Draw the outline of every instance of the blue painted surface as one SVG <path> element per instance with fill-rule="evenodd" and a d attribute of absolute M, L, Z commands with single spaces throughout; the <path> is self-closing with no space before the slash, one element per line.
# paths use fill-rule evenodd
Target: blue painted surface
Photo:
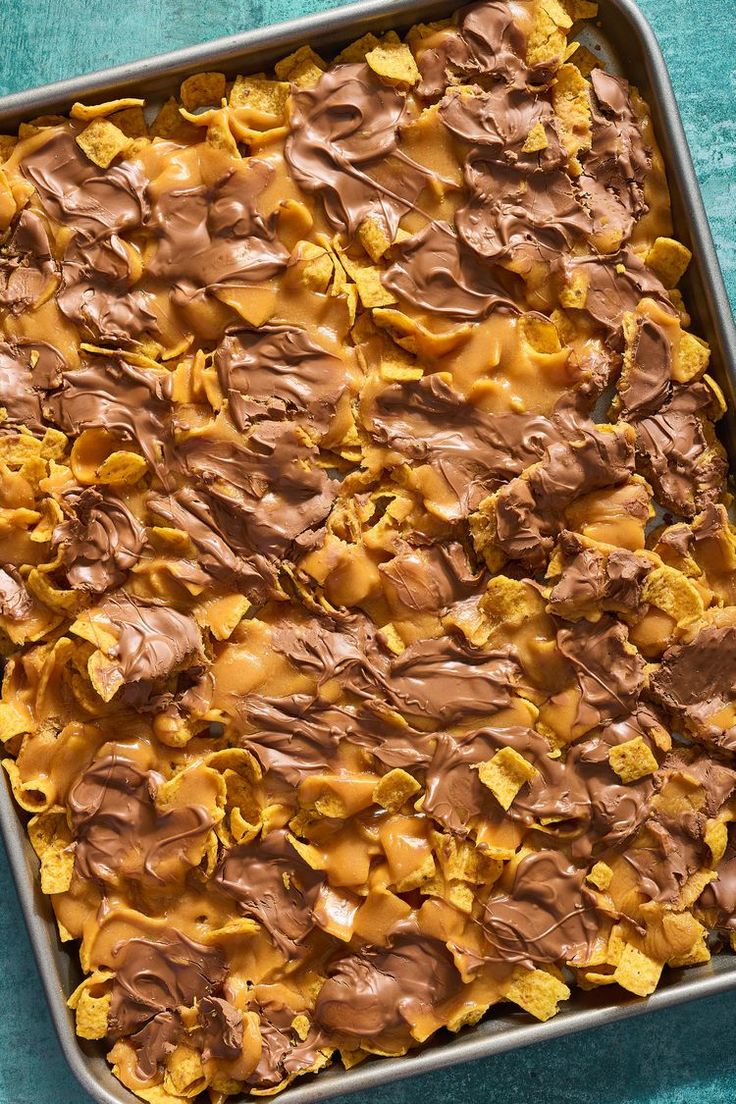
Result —
<path fill-rule="evenodd" d="M 732 1028 L 736 999 L 733 993 L 563 1040 L 406 1081 L 371 1093 L 370 1104 L 414 1104 L 428 1099 L 439 1104 L 700 1104 L 728 1104 L 736 1098 L 736 1069 Z M 328 0 L 69 0 L 0 0 L 0 94 L 338 5 Z M 639 0 L 653 24 L 668 61 L 732 302 L 736 299 L 736 0 Z M 4 855 L 0 848 L 0 1104 L 90 1104 L 67 1070 L 52 1029 Z M 359 1099 L 350 1095 L 336 1104 L 348 1104 Z"/>

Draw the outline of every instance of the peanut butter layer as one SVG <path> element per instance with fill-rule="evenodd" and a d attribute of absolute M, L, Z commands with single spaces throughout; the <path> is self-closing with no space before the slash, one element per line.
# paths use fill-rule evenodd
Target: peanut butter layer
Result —
<path fill-rule="evenodd" d="M 482 0 L 437 23 L 360 39 L 329 60 L 304 45 L 266 75 L 194 74 L 162 107 L 125 99 L 26 122 L 0 145 L 0 637 L 5 666 L 0 716 L 6 766 L 65 942 L 76 945 L 84 978 L 69 999 L 81 1038 L 102 1042 L 117 1077 L 149 1104 L 272 1093 L 332 1062 L 406 1053 L 444 1027 L 456 1032 L 504 1002 L 546 1021 L 579 985 L 650 995 L 665 969 L 706 963 L 716 942 L 736 938 L 736 536 L 728 516 L 727 461 L 714 429 L 726 406 L 677 287 L 691 256 L 673 235 L 665 173 L 646 103 L 623 77 L 604 71 L 574 39 L 581 20 L 597 15 L 589 0 Z"/>

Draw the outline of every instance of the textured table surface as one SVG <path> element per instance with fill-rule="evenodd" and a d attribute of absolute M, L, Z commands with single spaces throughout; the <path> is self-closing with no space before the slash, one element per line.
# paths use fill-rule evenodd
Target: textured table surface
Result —
<path fill-rule="evenodd" d="M 411 1104 L 427 1098 L 439 1104 L 644 1104 L 726 1104 L 736 1098 L 732 1021 L 736 1010 L 735 994 L 698 1002 L 601 1030 L 399 1083 L 371 1093 L 371 1104 Z M 0 94 L 10 92 L 337 5 L 329 0 L 86 0 L 0 0 Z M 736 297 L 736 0 L 639 0 L 656 31 L 669 65 L 733 304 Z M 90 1104 L 65 1066 L 44 1005 L 40 985 L 5 859 L 0 847 L 0 1104 Z M 360 1098 L 350 1095 L 336 1104 L 347 1104 Z"/>

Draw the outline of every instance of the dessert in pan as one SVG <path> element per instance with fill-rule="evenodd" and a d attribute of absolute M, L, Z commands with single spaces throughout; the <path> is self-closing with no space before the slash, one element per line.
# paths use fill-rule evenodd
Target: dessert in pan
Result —
<path fill-rule="evenodd" d="M 1 140 L 0 617 L 5 667 L 0 723 L 7 768 L 64 941 L 77 944 L 85 980 L 70 997 L 80 1037 L 100 1040 L 120 1081 L 152 1104 L 278 1091 L 299 1075 L 418 1047 L 438 1031 L 471 1025 L 502 1002 L 544 1021 L 578 988 L 612 986 L 646 997 L 666 968 L 702 964 L 736 927 L 736 851 L 729 827 L 735 813 L 736 539 L 728 520 L 727 461 L 713 429 L 725 406 L 677 286 L 691 255 L 673 236 L 666 179 L 645 102 L 574 40 L 579 21 L 597 14 L 589 0 L 485 0 L 442 22 L 360 39 L 329 62 L 304 45 L 265 75 L 193 75 L 153 118 L 140 99 L 73 107 L 68 117 L 40 117 Z"/>

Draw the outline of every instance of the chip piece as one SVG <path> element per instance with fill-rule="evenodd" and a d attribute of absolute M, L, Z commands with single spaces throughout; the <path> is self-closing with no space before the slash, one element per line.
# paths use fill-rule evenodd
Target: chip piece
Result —
<path fill-rule="evenodd" d="M 202 107 L 219 106 L 225 96 L 226 79 L 224 73 L 214 72 L 205 72 L 192 75 L 183 81 L 180 88 L 180 98 L 183 105 L 188 111 L 195 111 Z"/>
<path fill-rule="evenodd" d="M 67 892 L 71 884 L 74 867 L 74 849 L 56 844 L 45 851 L 41 860 L 41 888 L 43 893 L 49 895 Z"/>
<path fill-rule="evenodd" d="M 675 288 L 682 278 L 688 267 L 692 258 L 692 252 L 680 242 L 668 237 L 657 237 L 647 254 L 646 263 L 655 273 L 667 289 Z"/>
<path fill-rule="evenodd" d="M 521 788 L 539 773 L 537 769 L 520 755 L 516 750 L 510 747 L 503 747 L 491 759 L 481 764 L 478 769 L 480 781 L 492 792 L 502 807 L 506 810 L 510 807 Z"/>
<path fill-rule="evenodd" d="M 634 946 L 626 943 L 613 976 L 615 980 L 621 987 L 638 996 L 644 997 L 650 995 L 656 988 L 663 969 L 663 963 L 652 958 Z"/>
<path fill-rule="evenodd" d="M 529 66 L 545 65 L 562 61 L 566 46 L 566 35 L 574 22 L 558 0 L 537 0 L 533 24 L 527 39 L 527 62 Z"/>
<path fill-rule="evenodd" d="M 640 735 L 630 740 L 617 745 L 611 748 L 608 755 L 610 765 L 624 783 L 634 782 L 657 770 L 658 764 L 656 759 L 648 744 Z"/>
<path fill-rule="evenodd" d="M 177 100 L 171 97 L 164 103 L 150 127 L 151 136 L 183 142 L 197 139 L 199 135 L 196 127 L 195 127 L 182 117 Z"/>
<path fill-rule="evenodd" d="M 504 991 L 504 998 L 514 1003 L 542 1022 L 557 1014 L 559 1002 L 568 999 L 571 994 L 569 989 L 561 980 L 545 970 L 535 969 L 530 971 L 525 969 L 517 968 L 510 984 Z"/>
<path fill-rule="evenodd" d="M 674 568 L 664 565 L 651 571 L 646 577 L 642 590 L 642 600 L 664 611 L 680 626 L 700 618 L 704 611 L 703 599 L 699 590 L 686 576 Z"/>
<path fill-rule="evenodd" d="M 367 218 L 359 226 L 358 236 L 366 252 L 374 263 L 378 263 L 386 252 L 391 243 L 381 227 L 374 219 Z"/>
<path fill-rule="evenodd" d="M 368 52 L 365 57 L 366 62 L 375 73 L 384 80 L 393 85 L 406 88 L 411 87 L 419 81 L 420 73 L 413 55 L 407 45 L 400 43 L 385 43 Z"/>
<path fill-rule="evenodd" d="M 102 484 L 117 484 L 131 486 L 138 482 L 148 471 L 148 466 L 146 460 L 138 454 L 126 451 L 117 451 L 108 456 L 100 466 L 97 473 L 97 481 Z"/>
<path fill-rule="evenodd" d="M 126 151 L 131 146 L 131 139 L 109 120 L 102 118 L 95 118 L 76 138 L 77 143 L 89 159 L 95 164 L 103 168 L 107 168 L 115 158 Z"/>
<path fill-rule="evenodd" d="M 568 155 L 573 173 L 578 176 L 582 170 L 577 157 L 580 152 L 590 148 L 592 139 L 592 119 L 590 99 L 590 86 L 577 65 L 567 63 L 560 67 L 556 75 L 556 80 L 552 90 L 552 101 L 564 147 Z"/>
<path fill-rule="evenodd" d="M 352 263 L 350 274 L 355 282 L 362 305 L 367 308 L 388 306 L 396 302 L 395 296 L 381 282 L 381 269 L 368 265 L 361 266 Z"/>
<path fill-rule="evenodd" d="M 148 136 L 148 128 L 143 108 L 138 106 L 132 106 L 116 112 L 110 116 L 110 120 L 126 135 L 132 139 L 136 139 Z"/>
<path fill-rule="evenodd" d="M 247 107 L 282 120 L 285 118 L 290 94 L 290 86 L 288 82 L 241 76 L 237 76 L 229 95 L 229 103 L 234 108 Z"/>
<path fill-rule="evenodd" d="M 311 87 L 318 82 L 326 68 L 325 62 L 307 45 L 305 45 L 276 64 L 274 68 L 276 75 L 280 80 L 289 82 L 303 88 Z"/>
<path fill-rule="evenodd" d="M 522 147 L 522 152 L 527 153 L 533 153 L 542 151 L 548 147 L 548 141 L 543 123 L 539 121 L 531 129 Z"/>
<path fill-rule="evenodd" d="M 609 888 L 613 877 L 613 872 L 609 866 L 603 861 L 597 861 L 586 876 L 587 881 L 601 891 L 604 892 Z"/>
<path fill-rule="evenodd" d="M 710 360 L 710 349 L 706 342 L 692 334 L 687 332 L 681 332 L 676 354 L 672 368 L 672 376 L 677 382 L 686 383 L 703 375 L 707 370 Z"/>
<path fill-rule="evenodd" d="M 96 1040 L 105 1038 L 108 1033 L 108 1022 L 112 996 L 111 991 L 94 997 L 88 989 L 84 989 L 81 993 L 75 1010 L 76 1020 L 76 1034 L 81 1038 L 89 1040 Z"/>
<path fill-rule="evenodd" d="M 407 772 L 400 768 L 395 768 L 384 775 L 376 786 L 373 794 L 375 802 L 385 808 L 390 812 L 397 812 L 405 802 L 420 791 L 421 785 Z"/>

